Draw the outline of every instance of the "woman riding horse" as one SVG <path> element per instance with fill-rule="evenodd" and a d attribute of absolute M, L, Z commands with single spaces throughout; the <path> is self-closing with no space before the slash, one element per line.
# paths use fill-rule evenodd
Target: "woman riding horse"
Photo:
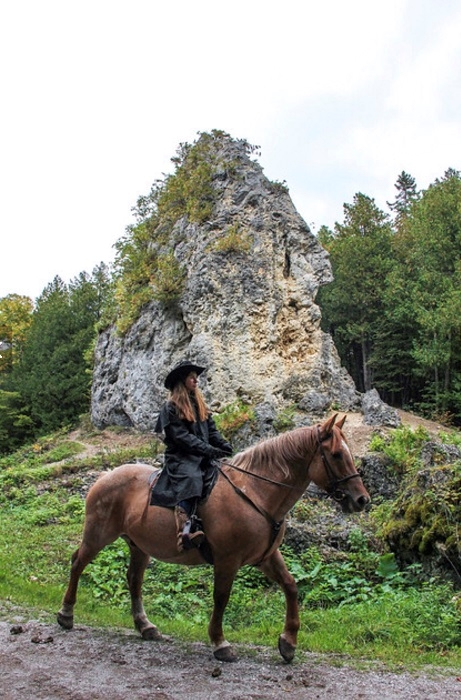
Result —
<path fill-rule="evenodd" d="M 171 391 L 169 399 L 161 409 L 154 432 L 162 435 L 166 446 L 163 469 L 152 491 L 151 504 L 175 508 L 175 512 L 178 535 L 178 551 L 199 546 L 206 538 L 201 528 L 194 530 L 193 524 L 198 500 L 202 497 L 204 486 L 216 468 L 213 460 L 232 454 L 232 447 L 218 431 L 198 385 L 198 376 L 206 369 L 184 359 L 170 371 L 165 380 L 165 387 Z"/>
<path fill-rule="evenodd" d="M 284 519 L 312 482 L 331 495 L 341 506 L 344 512 L 361 512 L 371 500 L 356 468 L 342 428 L 345 419 L 337 422 L 335 414 L 320 424 L 288 431 L 248 448 L 231 459 L 219 471 L 215 485 L 205 503 L 200 505 L 200 513 L 206 532 L 214 570 L 213 607 L 208 626 L 208 632 L 214 656 L 219 661 L 236 661 L 236 655 L 224 635 L 223 618 L 237 572 L 242 566 L 252 565 L 281 587 L 285 597 L 285 621 L 279 639 L 279 652 L 288 664 L 294 657 L 300 623 L 297 586 L 284 561 L 279 549 L 284 533 Z M 127 576 L 134 625 L 144 639 L 161 640 L 162 634 L 146 615 L 142 597 L 143 576 L 151 558 L 172 564 L 201 565 L 206 561 L 200 547 L 178 552 L 176 523 L 173 508 L 149 506 L 151 482 L 158 472 L 151 465 L 124 464 L 102 474 L 91 488 L 86 499 L 84 530 L 79 547 L 73 554 L 69 581 L 58 616 L 58 622 L 65 629 L 72 630 L 79 580 L 84 570 L 100 551 L 121 536 L 128 544 L 131 553 Z M 208 444 L 192 433 L 204 453 L 192 453 L 201 464 Z"/>

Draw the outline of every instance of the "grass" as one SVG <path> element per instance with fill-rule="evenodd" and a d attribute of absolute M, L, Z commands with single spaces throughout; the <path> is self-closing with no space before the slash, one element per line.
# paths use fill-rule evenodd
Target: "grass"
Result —
<path fill-rule="evenodd" d="M 301 605 L 301 626 L 298 650 L 327 655 L 333 664 L 345 659 L 365 665 L 377 661 L 393 669 L 414 670 L 429 666 L 451 669 L 461 666 L 461 608 L 458 596 L 450 584 L 441 580 L 420 578 L 416 570 L 400 572 L 391 555 L 383 555 L 371 550 L 365 537 L 357 531 L 350 536 L 349 551 L 340 562 L 326 561 L 319 550 L 312 548 L 299 555 L 285 549 L 287 563 L 298 583 Z M 52 482 L 46 463 L 32 464 L 37 455 L 31 454 L 30 461 L 0 463 L 0 476 L 4 489 L 0 499 L 0 599 L 29 610 L 40 610 L 52 620 L 59 608 L 68 580 L 71 554 L 79 544 L 83 517 L 80 475 L 62 465 Z M 212 567 L 186 568 L 155 562 L 146 573 L 144 589 L 145 608 L 149 616 L 162 632 L 182 640 L 208 642 L 207 627 L 212 605 Z M 285 604 L 282 592 L 273 586 L 255 568 L 245 567 L 238 574 L 225 615 L 226 637 L 236 645 L 264 645 L 275 649 L 283 624 Z M 82 575 L 75 614 L 77 623 L 100 627 L 132 628 L 129 596 L 125 580 L 129 549 L 121 539 L 102 552 Z M 45 483 L 37 479 L 37 470 L 44 470 Z M 110 455 L 110 461 L 116 463 L 116 455 Z M 80 460 L 84 473 L 88 467 Z M 70 453 L 68 464 L 74 464 Z M 69 473 L 75 481 L 69 483 Z"/>
<path fill-rule="evenodd" d="M 299 649 L 321 654 L 346 656 L 358 660 L 378 660 L 392 668 L 399 668 L 403 658 L 407 670 L 429 665 L 450 668 L 460 664 L 459 616 L 449 602 L 452 593 L 446 584 L 428 584 L 417 589 L 398 590 L 363 603 L 310 608 L 302 604 Z M 0 598 L 21 606 L 48 611 L 52 619 L 58 610 L 67 584 L 71 553 L 77 547 L 80 529 L 75 523 L 31 528 L 21 523 L 19 514 L 1 513 L 0 526 L 4 536 L 0 545 Z M 149 616 L 164 633 L 188 641 L 207 641 L 207 626 L 212 604 L 212 569 L 206 566 L 189 569 L 157 563 L 147 572 L 144 590 L 145 605 Z M 226 635 L 232 643 L 275 647 L 284 620 L 284 599 L 281 592 L 268 585 L 256 570 L 244 569 L 239 573 L 225 616 Z M 126 546 L 121 540 L 102 552 L 82 577 L 75 614 L 77 623 L 103 627 L 132 628 L 129 595 L 125 584 Z"/>

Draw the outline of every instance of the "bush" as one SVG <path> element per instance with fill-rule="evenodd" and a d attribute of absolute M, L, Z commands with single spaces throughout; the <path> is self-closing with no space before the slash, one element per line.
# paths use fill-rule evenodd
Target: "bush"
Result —
<path fill-rule="evenodd" d="M 254 420 L 255 416 L 254 411 L 249 405 L 240 400 L 236 400 L 236 401 L 224 407 L 219 414 L 215 416 L 215 422 L 219 431 L 223 433 L 227 439 L 231 439 L 231 436 L 241 428 L 247 422 Z"/>

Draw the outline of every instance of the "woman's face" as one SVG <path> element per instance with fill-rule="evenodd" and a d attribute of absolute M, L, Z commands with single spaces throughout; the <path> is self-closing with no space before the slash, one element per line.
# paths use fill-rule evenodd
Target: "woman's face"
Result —
<path fill-rule="evenodd" d="M 196 373 L 195 372 L 191 372 L 186 378 L 184 382 L 186 388 L 189 392 L 193 391 L 197 388 L 198 384 L 198 377 Z"/>

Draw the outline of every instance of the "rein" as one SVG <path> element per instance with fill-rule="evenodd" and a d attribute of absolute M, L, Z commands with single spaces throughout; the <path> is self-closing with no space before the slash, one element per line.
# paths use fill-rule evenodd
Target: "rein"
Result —
<path fill-rule="evenodd" d="M 275 481 L 256 473 L 240 468 L 228 461 L 220 460 L 220 465 L 228 466 L 235 470 L 258 479 L 269 483 L 275 485 L 291 489 L 294 488 L 290 484 L 286 484 L 282 482 Z"/>

